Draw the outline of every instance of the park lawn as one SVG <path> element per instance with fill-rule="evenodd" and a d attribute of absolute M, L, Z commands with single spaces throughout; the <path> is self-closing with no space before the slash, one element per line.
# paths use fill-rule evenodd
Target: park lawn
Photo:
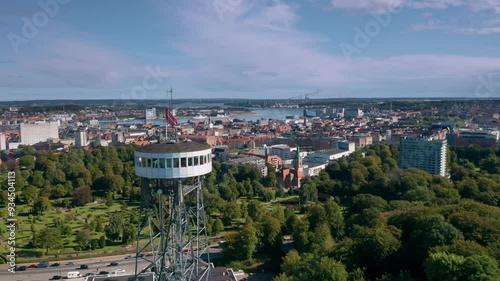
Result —
<path fill-rule="evenodd" d="M 76 207 L 68 210 L 60 206 L 61 199 L 55 200 L 50 200 L 53 206 L 50 210 L 43 213 L 43 215 L 35 216 L 34 228 L 35 232 L 39 231 L 48 226 L 53 226 L 54 219 L 62 219 L 71 228 L 71 234 L 62 237 L 63 245 L 61 249 L 49 250 L 47 256 L 64 255 L 70 257 L 77 255 L 87 255 L 92 254 L 81 251 L 77 251 L 73 248 L 77 247 L 75 240 L 75 235 L 78 230 L 82 229 L 85 223 L 85 219 L 93 220 L 98 216 L 103 217 L 102 221 L 106 222 L 109 213 L 122 209 L 122 204 L 117 202 L 108 208 L 104 203 L 90 203 L 81 207 Z M 35 261 L 40 259 L 45 253 L 45 249 L 33 248 L 28 247 L 29 242 L 33 239 L 31 229 L 31 225 L 29 217 L 29 213 L 32 208 L 31 205 L 21 204 L 16 206 L 17 208 L 18 229 L 16 231 L 16 243 L 20 262 Z M 108 252 L 124 251 L 124 246 L 117 242 L 116 245 L 105 246 L 104 248 L 91 251 L 92 253 L 98 253 L 102 254 Z M 7 241 L 8 233 L 4 232 L 0 236 L 2 241 Z M 92 238 L 98 238 L 105 233 L 97 233 L 93 232 Z M 69 221 L 65 218 L 70 214 L 74 215 L 74 219 Z M 6 249 L 0 242 L 0 248 L 4 253 Z M 127 207 L 130 209 L 136 208 L 134 207 Z"/>

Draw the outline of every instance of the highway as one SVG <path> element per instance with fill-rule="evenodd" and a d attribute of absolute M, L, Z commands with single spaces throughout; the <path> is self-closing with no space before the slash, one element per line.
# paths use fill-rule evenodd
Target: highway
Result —
<path fill-rule="evenodd" d="M 64 265 L 70 261 L 69 260 L 49 262 L 52 264 L 57 262 L 61 265 L 57 267 L 37 268 L 27 268 L 26 271 L 18 271 L 14 273 L 8 271 L 7 265 L 0 265 L 0 281 L 45 281 L 49 280 L 54 276 L 58 276 L 67 277 L 67 273 L 71 271 L 79 271 L 83 275 L 90 272 L 96 274 L 102 271 L 107 271 L 111 274 L 118 269 L 123 269 L 127 275 L 135 272 L 135 258 L 125 259 L 128 255 L 120 255 L 118 256 L 110 256 L 99 258 L 93 258 L 77 260 L 73 260 L 77 265 Z M 221 248 L 209 248 L 211 258 L 215 258 L 221 254 Z M 152 257 L 139 258 L 139 270 L 145 267 L 150 263 L 143 258 L 145 258 L 151 261 Z M 80 265 L 88 265 L 89 269 L 79 269 Z M 29 266 L 31 263 L 24 263 L 22 264 L 18 264 L 18 266 Z M 118 266 L 108 266 L 112 262 L 117 262 Z M 72 279 L 76 281 L 82 280 L 82 278 L 78 279 Z"/>

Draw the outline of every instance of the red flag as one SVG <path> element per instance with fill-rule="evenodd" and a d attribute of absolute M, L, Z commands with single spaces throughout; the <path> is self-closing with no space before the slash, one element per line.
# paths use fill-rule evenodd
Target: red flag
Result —
<path fill-rule="evenodd" d="M 173 126 L 177 126 L 178 124 L 178 122 L 174 115 L 169 111 L 168 107 L 165 108 L 166 117 L 166 121 L 169 125 Z"/>

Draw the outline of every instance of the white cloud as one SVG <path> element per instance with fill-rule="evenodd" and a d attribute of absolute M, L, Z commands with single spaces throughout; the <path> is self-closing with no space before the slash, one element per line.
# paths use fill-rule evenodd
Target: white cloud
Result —
<path fill-rule="evenodd" d="M 500 27 L 486 27 L 482 28 L 461 28 L 456 30 L 457 34 L 458 33 L 473 35 L 487 35 L 491 34 L 500 33 Z"/>
<path fill-rule="evenodd" d="M 386 9 L 389 7 L 398 7 L 403 6 L 415 9 L 445 9 L 455 7 L 466 7 L 474 11 L 482 11 L 491 10 L 500 13 L 500 0 L 331 0 L 331 3 L 334 8 L 343 9 L 355 9 L 373 11 L 378 11 L 382 9 Z"/>
<path fill-rule="evenodd" d="M 383 58 L 358 57 L 348 64 L 343 57 L 323 51 L 324 44 L 329 42 L 325 37 L 299 30 L 296 25 L 301 20 L 297 10 L 301 7 L 294 7 L 278 2 L 270 5 L 260 2 L 253 9 L 221 21 L 211 13 L 210 8 L 198 3 L 182 10 L 179 14 L 179 18 L 186 29 L 176 46 L 181 52 L 195 61 L 196 65 L 185 79 L 189 79 L 200 92 L 220 92 L 227 91 L 243 97 L 250 97 L 248 93 L 259 93 L 261 97 L 271 97 L 267 93 L 275 93 L 273 89 L 288 89 L 289 93 L 298 89 L 364 89 L 368 92 L 372 86 L 396 87 L 410 80 L 419 80 L 415 87 L 422 89 L 425 79 L 449 84 L 451 89 L 454 82 L 475 81 L 475 76 L 486 71 L 499 70 L 500 58 L 456 56 L 444 55 L 406 55 Z M 437 28 L 444 23 L 436 21 L 431 21 L 427 23 Z M 332 43 L 331 49 L 337 47 Z"/>

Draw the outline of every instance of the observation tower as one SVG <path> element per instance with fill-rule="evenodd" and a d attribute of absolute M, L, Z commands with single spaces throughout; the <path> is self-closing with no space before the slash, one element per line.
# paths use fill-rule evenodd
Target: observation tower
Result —
<path fill-rule="evenodd" d="M 207 144 L 202 144 L 191 142 L 170 142 L 149 145 L 136 148 L 135 153 L 135 174 L 142 178 L 140 211 L 136 253 L 135 274 L 136 278 L 146 272 L 153 271 L 157 280 L 211 280 L 210 272 L 211 268 L 208 252 L 208 238 L 206 230 L 206 216 L 204 208 L 202 185 L 202 177 L 212 171 L 211 147 Z M 148 261 L 148 265 L 143 268 L 137 268 L 140 257 Z M 202 259 L 202 255 L 206 257 L 206 261 Z M 147 243 L 143 242 L 147 236 Z"/>

